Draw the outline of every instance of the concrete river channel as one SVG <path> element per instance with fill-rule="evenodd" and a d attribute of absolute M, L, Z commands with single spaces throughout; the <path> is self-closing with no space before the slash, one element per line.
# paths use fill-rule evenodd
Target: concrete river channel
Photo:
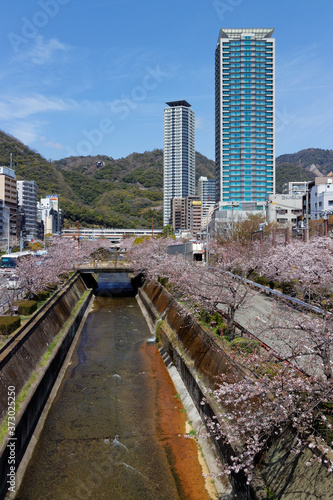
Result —
<path fill-rule="evenodd" d="M 67 358 L 67 369 L 51 406 L 18 492 L 15 498 L 23 500 L 117 499 L 132 500 L 169 500 L 178 499 L 203 500 L 216 497 L 214 493 L 208 491 L 199 460 L 200 456 L 195 440 L 185 438 L 186 428 L 186 415 L 169 374 L 155 343 L 150 341 L 151 334 L 134 296 L 110 296 L 109 289 L 128 290 L 130 283 L 126 273 L 106 273 L 99 276 L 99 296 L 95 297 L 80 336 L 76 343 L 71 359 Z"/>

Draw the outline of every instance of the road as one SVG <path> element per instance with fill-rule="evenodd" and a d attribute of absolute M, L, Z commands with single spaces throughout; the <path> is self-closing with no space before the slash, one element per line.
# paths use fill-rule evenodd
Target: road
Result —
<path fill-rule="evenodd" d="M 238 324 L 252 333 L 264 343 L 271 348 L 282 357 L 291 353 L 291 349 L 295 349 L 299 352 L 304 346 L 299 346 L 299 332 L 295 329 L 287 330 L 288 343 L 281 338 L 285 335 L 280 336 L 268 326 L 272 324 L 273 318 L 285 319 L 287 324 L 288 318 L 296 321 L 301 313 L 296 309 L 288 309 L 281 297 L 280 301 L 277 297 L 271 297 L 262 293 L 256 293 L 249 301 L 246 306 L 236 313 L 235 319 Z M 297 358 L 297 366 L 309 374 L 315 374 L 323 373 L 323 365 L 319 357 L 312 356 L 311 344 L 309 339 L 309 347 L 305 347 L 305 351 L 310 355 Z M 220 310 L 225 311 L 224 307 L 220 305 Z M 332 347 L 332 359 L 333 357 L 333 345 Z M 311 316 L 311 311 L 307 315 Z"/>
<path fill-rule="evenodd" d="M 13 273 L 7 273 L 5 274 L 0 274 L 0 314 L 4 314 L 8 308 L 8 304 L 12 303 L 12 301 L 16 299 L 21 297 L 22 291 L 18 290 L 11 290 L 7 288 L 8 279 L 11 275 Z"/>

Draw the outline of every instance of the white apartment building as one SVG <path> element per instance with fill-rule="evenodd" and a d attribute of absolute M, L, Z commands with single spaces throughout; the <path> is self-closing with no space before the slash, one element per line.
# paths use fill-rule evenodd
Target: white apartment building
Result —
<path fill-rule="evenodd" d="M 59 200 L 58 195 L 49 195 L 45 198 L 41 199 L 39 203 L 37 204 L 38 220 L 42 221 L 44 226 L 44 235 L 49 234 L 60 234 L 62 230 L 62 212 L 59 207 Z"/>
<path fill-rule="evenodd" d="M 333 177 L 329 176 L 327 177 L 316 177 L 314 181 L 309 184 L 309 202 L 310 208 L 309 212 L 310 219 L 317 220 L 323 218 L 324 214 L 333 213 Z"/>
<path fill-rule="evenodd" d="M 201 175 L 198 181 L 198 195 L 202 203 L 202 225 L 206 226 L 209 221 L 208 219 L 212 212 L 215 206 L 215 179 L 209 179 Z"/>
<path fill-rule="evenodd" d="M 306 192 L 307 186 L 307 182 L 293 182 L 295 181 L 284 184 L 283 189 L 283 194 L 268 195 L 267 216 L 267 221 L 272 222 L 276 221 L 281 226 L 288 227 L 296 225 L 298 216 L 302 215 L 303 207 L 303 196 Z"/>
<path fill-rule="evenodd" d="M 38 188 L 35 181 L 28 181 L 24 180 L 22 181 L 17 181 L 17 185 L 18 205 L 20 207 L 22 215 L 22 231 L 24 236 L 24 240 L 30 241 L 38 237 L 37 203 Z"/>
<path fill-rule="evenodd" d="M 163 222 L 164 226 L 171 223 L 171 200 L 174 198 L 184 198 L 195 195 L 195 116 L 194 111 L 190 109 L 190 104 L 186 101 L 177 101 L 167 102 L 168 108 L 164 108 L 164 144 L 163 167 L 163 187 L 164 191 L 163 214 Z"/>

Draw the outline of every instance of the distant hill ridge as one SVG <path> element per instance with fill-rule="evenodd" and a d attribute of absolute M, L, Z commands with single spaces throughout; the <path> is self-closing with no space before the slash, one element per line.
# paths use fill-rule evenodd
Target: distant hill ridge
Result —
<path fill-rule="evenodd" d="M 37 152 L 29 148 L 12 136 L 0 130 L 0 165 L 9 166 L 10 153 L 12 153 L 17 179 L 35 180 L 38 185 L 40 197 L 53 193 L 60 194 L 60 203 L 68 226 L 79 220 L 83 225 L 132 228 L 141 227 L 150 227 L 153 216 L 155 228 L 162 225 L 163 181 L 163 152 L 160 148 L 142 153 L 133 153 L 124 158 L 116 159 L 103 155 L 83 157 L 70 157 L 55 161 L 48 161 Z M 281 192 L 283 183 L 289 181 L 312 180 L 318 171 L 324 175 L 333 170 L 333 150 L 311 149 L 292 154 L 278 156 L 276 160 L 276 182 L 277 192 Z M 215 177 L 215 162 L 196 152 L 196 181 L 200 176 Z"/>

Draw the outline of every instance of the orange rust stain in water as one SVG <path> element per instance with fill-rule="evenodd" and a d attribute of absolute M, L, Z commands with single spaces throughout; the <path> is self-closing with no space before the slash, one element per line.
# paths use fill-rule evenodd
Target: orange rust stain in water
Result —
<path fill-rule="evenodd" d="M 162 446 L 165 450 L 174 477 L 178 485 L 179 497 L 183 500 L 211 500 L 207 492 L 201 466 L 198 459 L 198 448 L 195 440 L 183 437 L 185 433 L 186 413 L 181 411 L 183 407 L 179 399 L 174 397 L 177 395 L 172 381 L 155 344 L 147 344 L 143 346 L 144 355 L 148 357 L 151 368 L 151 386 L 155 388 L 155 400 L 156 432 Z"/>

